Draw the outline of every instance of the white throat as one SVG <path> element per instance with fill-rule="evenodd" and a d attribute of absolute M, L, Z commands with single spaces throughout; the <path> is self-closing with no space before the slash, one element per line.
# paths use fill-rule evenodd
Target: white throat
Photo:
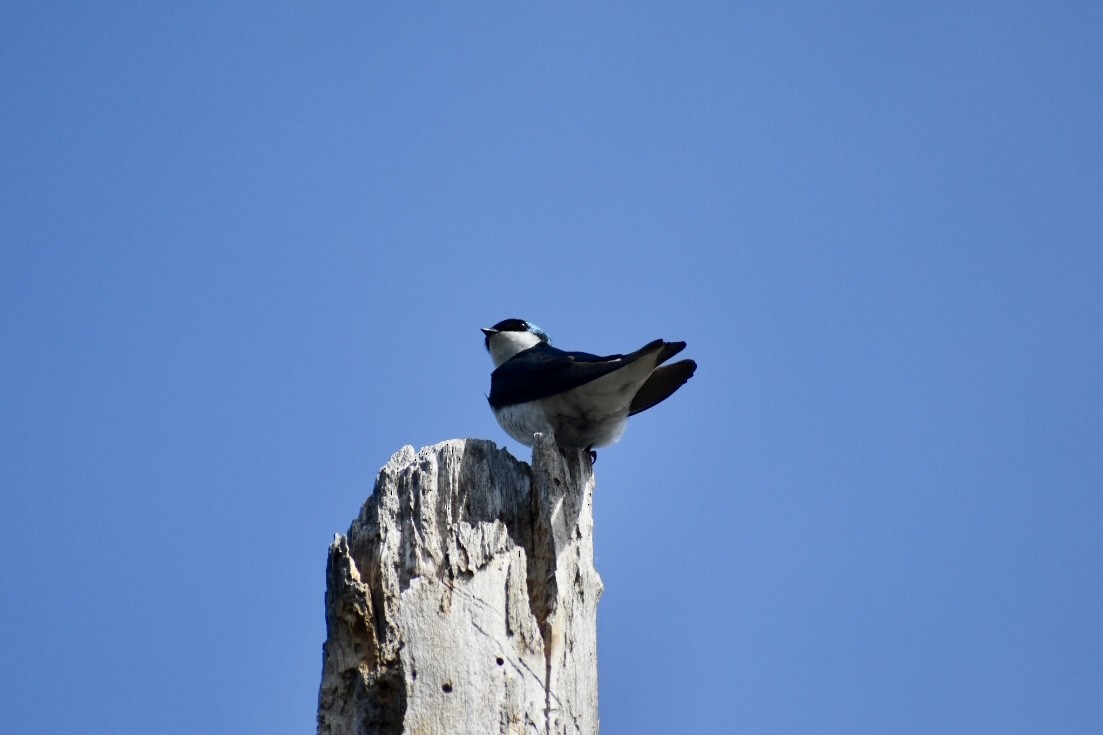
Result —
<path fill-rule="evenodd" d="M 489 337 L 489 353 L 496 369 L 497 368 L 520 352 L 530 348 L 541 342 L 539 336 L 527 331 L 501 331 Z"/>

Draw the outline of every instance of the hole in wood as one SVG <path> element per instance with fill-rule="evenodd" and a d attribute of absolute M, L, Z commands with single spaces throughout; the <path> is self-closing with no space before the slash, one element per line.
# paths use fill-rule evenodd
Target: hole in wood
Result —
<path fill-rule="evenodd" d="M 444 682 L 442 685 L 442 691 L 445 693 L 451 693 L 453 689 L 451 682 Z"/>

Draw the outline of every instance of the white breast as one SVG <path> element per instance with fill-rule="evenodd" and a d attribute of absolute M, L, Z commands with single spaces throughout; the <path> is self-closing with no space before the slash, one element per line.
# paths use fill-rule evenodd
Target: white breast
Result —
<path fill-rule="evenodd" d="M 547 420 L 541 401 L 536 401 L 501 407 L 494 410 L 497 421 L 510 437 L 526 446 L 532 446 L 534 433 L 554 433 L 554 428 Z"/>

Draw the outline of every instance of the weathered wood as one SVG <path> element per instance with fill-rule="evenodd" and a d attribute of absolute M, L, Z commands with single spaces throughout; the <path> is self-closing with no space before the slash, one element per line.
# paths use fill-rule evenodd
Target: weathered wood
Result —
<path fill-rule="evenodd" d="M 327 635 L 319 700 L 318 731 L 321 735 L 416 734 L 588 735 L 598 732 L 596 645 L 596 608 L 603 586 L 593 566 L 592 523 L 593 472 L 585 452 L 560 451 L 551 437 L 537 437 L 531 468 L 488 440 L 451 440 L 416 452 L 405 446 L 380 471 L 375 488 L 345 537 L 337 535 L 328 554 L 326 603 Z"/>

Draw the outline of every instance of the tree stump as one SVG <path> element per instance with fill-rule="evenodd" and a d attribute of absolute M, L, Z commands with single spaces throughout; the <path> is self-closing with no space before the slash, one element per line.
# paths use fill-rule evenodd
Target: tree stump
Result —
<path fill-rule="evenodd" d="M 380 471 L 373 491 L 345 536 L 336 536 L 329 551 L 325 605 L 327 627 L 318 715 L 319 735 L 466 734 L 592 735 L 598 732 L 596 644 L 596 606 L 604 587 L 593 566 L 592 519 L 593 471 L 586 452 L 559 450 L 552 437 L 536 435 L 531 467 L 485 439 L 450 440 L 419 451 L 404 446 Z"/>

